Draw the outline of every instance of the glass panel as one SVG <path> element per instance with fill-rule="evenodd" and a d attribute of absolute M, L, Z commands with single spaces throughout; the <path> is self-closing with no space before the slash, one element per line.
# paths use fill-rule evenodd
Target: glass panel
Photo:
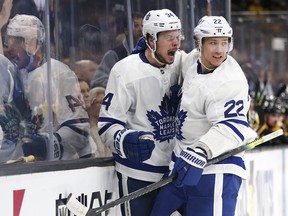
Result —
<path fill-rule="evenodd" d="M 262 77 L 262 82 L 266 79 L 270 79 L 271 84 L 277 89 L 279 87 L 278 84 L 287 81 L 287 65 L 288 59 L 286 54 L 287 52 L 287 40 L 288 34 L 285 30 L 288 26 L 287 21 L 288 17 L 288 13 L 283 11 L 283 12 L 268 11 L 260 15 L 250 12 L 236 12 L 232 13 L 232 24 L 234 32 L 234 57 L 241 63 L 249 63 L 258 77 Z"/>
<path fill-rule="evenodd" d="M 21 156 L 23 142 L 25 147 L 25 155 L 34 154 L 38 160 L 58 160 L 62 154 L 62 160 L 75 159 L 81 157 L 102 157 L 111 156 L 110 152 L 102 144 L 97 132 L 98 114 L 110 70 L 115 63 L 130 53 L 141 34 L 141 18 L 151 9 L 169 8 L 182 20 L 183 32 L 185 39 L 181 48 L 188 52 L 194 48 L 193 36 L 193 28 L 201 17 L 205 15 L 221 15 L 230 20 L 234 31 L 234 48 L 232 55 L 241 63 L 250 62 L 258 76 L 263 71 L 272 74 L 271 79 L 274 88 L 281 81 L 287 81 L 287 30 L 287 12 L 257 14 L 241 12 L 230 12 L 229 1 L 215 0 L 211 1 L 195 0 L 100 0 L 52 0 L 48 1 L 40 0 L 14 1 L 10 17 L 11 19 L 17 14 L 29 14 L 39 18 L 34 20 L 24 16 L 12 25 L 9 33 L 5 25 L 2 29 L 2 37 L 5 55 L 10 61 L 1 56 L 0 118 L 2 130 L 0 134 L 2 138 L 0 156 L 0 163 L 4 163 L 8 160 L 17 158 Z M 93 82 L 95 74 L 99 74 L 98 82 Z"/>

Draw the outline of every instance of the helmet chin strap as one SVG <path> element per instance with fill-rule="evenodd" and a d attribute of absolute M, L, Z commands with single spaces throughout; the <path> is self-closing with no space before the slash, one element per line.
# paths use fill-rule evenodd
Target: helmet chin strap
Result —
<path fill-rule="evenodd" d="M 26 53 L 29 59 L 29 63 L 25 66 L 25 70 L 26 68 L 28 72 L 30 72 L 34 70 L 35 69 L 36 69 L 38 63 L 36 59 L 34 58 L 38 58 L 35 55 L 39 48 L 39 47 L 38 45 L 36 49 L 33 53 L 29 53 L 28 50 L 28 46 L 26 46 Z"/>
<path fill-rule="evenodd" d="M 162 62 L 158 59 L 157 58 L 155 55 L 156 49 L 156 42 L 154 39 L 153 41 L 155 49 L 153 50 L 147 42 L 146 43 L 148 47 L 151 52 L 152 59 L 153 57 L 157 62 L 158 63 L 162 66 L 163 66 L 166 64 Z"/>
<path fill-rule="evenodd" d="M 28 56 L 34 56 L 40 47 L 39 48 L 38 44 L 34 52 L 32 53 L 29 52 L 28 48 L 28 44 L 25 44 L 26 48 L 27 49 L 25 49 Z"/>
<path fill-rule="evenodd" d="M 200 58 L 200 62 L 203 67 L 209 71 L 211 71 L 215 69 L 215 68 L 212 69 L 207 67 L 201 60 Z"/>
<path fill-rule="evenodd" d="M 203 62 L 202 60 L 201 49 L 202 48 L 200 44 L 198 48 L 197 48 L 199 52 L 199 60 L 201 64 L 206 70 L 211 71 L 215 69 L 215 68 L 212 69 L 207 67 Z"/>

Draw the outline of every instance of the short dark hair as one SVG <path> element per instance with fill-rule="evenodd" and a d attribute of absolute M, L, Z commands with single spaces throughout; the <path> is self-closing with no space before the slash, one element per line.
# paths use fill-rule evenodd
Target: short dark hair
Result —
<path fill-rule="evenodd" d="M 132 12 L 132 20 L 139 18 L 143 18 L 145 16 L 140 12 Z M 127 17 L 125 14 L 123 17 L 123 28 L 128 28 L 128 22 Z"/>

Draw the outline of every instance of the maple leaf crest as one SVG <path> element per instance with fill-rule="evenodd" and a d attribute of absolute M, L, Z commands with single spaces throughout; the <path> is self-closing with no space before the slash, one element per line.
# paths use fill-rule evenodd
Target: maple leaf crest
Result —
<path fill-rule="evenodd" d="M 147 115 L 147 117 L 154 129 L 153 132 L 155 136 L 155 139 L 161 142 L 166 141 L 168 141 L 174 138 L 176 130 L 175 123 L 175 113 L 173 108 L 170 102 L 169 97 L 165 94 L 163 98 L 159 107 L 160 113 L 156 111 L 150 110 L 152 111 L 147 111 L 146 117 Z"/>
<path fill-rule="evenodd" d="M 181 129 L 183 125 L 183 123 L 185 119 L 187 116 L 187 111 L 180 110 L 178 113 L 176 120 L 176 137 L 178 140 L 182 140 L 185 139 L 182 135 L 182 131 Z"/>

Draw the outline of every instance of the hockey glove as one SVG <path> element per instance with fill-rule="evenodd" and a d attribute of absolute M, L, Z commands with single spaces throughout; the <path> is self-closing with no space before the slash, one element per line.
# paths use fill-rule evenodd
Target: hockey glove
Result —
<path fill-rule="evenodd" d="M 142 53 L 145 52 L 145 51 L 148 47 L 146 43 L 145 39 L 142 35 L 142 37 L 140 37 L 137 43 L 133 49 L 131 53 L 132 54 Z"/>
<path fill-rule="evenodd" d="M 50 149 L 49 146 L 49 135 L 47 134 L 35 134 L 31 135 L 27 135 L 21 139 L 23 143 L 22 146 L 24 156 L 28 156 L 31 155 L 35 156 L 38 160 L 45 160 L 49 159 L 47 154 Z M 51 154 L 52 158 L 50 158 L 50 159 L 55 160 L 61 159 L 61 158 L 63 154 L 63 147 L 60 142 L 62 141 L 60 137 L 56 132 L 53 137 L 54 139 L 53 153 Z"/>
<path fill-rule="evenodd" d="M 179 157 L 176 161 L 173 169 L 171 175 L 176 175 L 176 180 L 175 178 L 174 184 L 178 187 L 180 187 L 184 185 L 189 186 L 193 186 L 197 185 L 201 177 L 204 168 L 207 162 L 207 157 L 203 152 L 201 149 L 195 148 L 196 149 L 187 148 L 181 152 Z"/>
<path fill-rule="evenodd" d="M 153 137 L 153 133 L 149 132 L 139 131 L 124 129 L 123 130 L 116 132 L 114 145 L 117 152 L 120 157 L 129 159 L 130 160 L 134 162 L 141 162 L 146 160 L 149 159 L 155 146 L 154 140 Z"/>

